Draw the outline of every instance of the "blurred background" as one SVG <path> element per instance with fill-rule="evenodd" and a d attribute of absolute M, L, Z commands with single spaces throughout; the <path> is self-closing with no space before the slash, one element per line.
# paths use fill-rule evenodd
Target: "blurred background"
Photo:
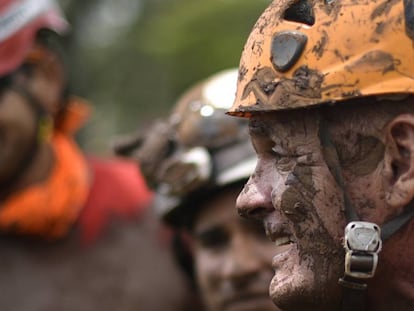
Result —
<path fill-rule="evenodd" d="M 100 0 L 60 0 L 61 4 L 72 26 L 72 32 L 65 43 L 68 49 L 67 60 L 71 73 L 71 92 L 85 98 L 93 104 L 94 110 L 93 116 L 87 125 L 81 132 L 79 138 L 82 146 L 86 151 L 101 154 L 109 153 L 109 138 L 141 128 L 155 118 L 165 116 L 179 95 L 194 83 L 220 70 L 238 66 L 241 52 L 248 35 L 258 17 L 271 0 Z"/>

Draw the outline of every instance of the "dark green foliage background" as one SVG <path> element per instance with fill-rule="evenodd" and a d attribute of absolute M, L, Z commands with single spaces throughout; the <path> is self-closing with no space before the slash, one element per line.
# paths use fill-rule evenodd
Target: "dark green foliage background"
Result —
<path fill-rule="evenodd" d="M 110 137 L 122 133 L 129 132 L 146 125 L 154 118 L 166 115 L 179 95 L 194 83 L 220 70 L 238 66 L 241 52 L 248 35 L 258 17 L 270 1 L 264 0 L 141 0 L 141 6 L 133 22 L 116 37 L 111 43 L 104 46 L 97 46 L 81 40 L 91 12 L 104 5 L 105 1 L 66 0 L 64 8 L 73 27 L 71 34 L 67 41 L 72 92 L 85 97 L 93 103 L 95 111 L 94 116 L 82 132 L 80 137 L 84 148 L 99 153 L 107 152 Z"/>

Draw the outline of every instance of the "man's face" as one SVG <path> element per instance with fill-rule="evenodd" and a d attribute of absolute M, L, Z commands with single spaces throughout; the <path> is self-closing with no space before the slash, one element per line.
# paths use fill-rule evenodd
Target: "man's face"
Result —
<path fill-rule="evenodd" d="M 31 149 L 36 138 L 36 115 L 27 100 L 17 93 L 11 90 L 6 90 L 0 94 L 0 185 L 8 181 L 9 178 L 13 176 L 20 167 L 27 156 Z"/>
<path fill-rule="evenodd" d="M 264 311 L 277 310 L 269 297 L 268 289 L 273 273 L 271 266 L 271 261 L 274 251 L 274 245 L 266 238 L 263 227 L 260 223 L 240 218 L 236 213 L 234 207 L 237 196 L 241 188 L 236 186 L 224 190 L 213 197 L 204 205 L 197 219 L 193 230 L 195 263 L 197 279 L 203 299 L 209 311 Z"/>
<path fill-rule="evenodd" d="M 345 220 L 342 212 L 343 202 L 343 194 L 332 176 L 324 159 L 318 133 L 318 117 L 312 113 L 300 114 L 295 112 L 255 115 L 250 121 L 250 131 L 252 142 L 258 156 L 258 163 L 255 171 L 238 198 L 237 207 L 242 215 L 263 219 L 267 235 L 276 242 L 273 261 L 274 276 L 270 286 L 270 295 L 275 304 L 285 311 L 298 310 L 335 310 L 339 307 L 340 295 L 339 278 L 343 273 L 343 255 L 342 239 Z M 285 222 L 292 234 L 287 237 L 286 232 L 282 227 Z"/>

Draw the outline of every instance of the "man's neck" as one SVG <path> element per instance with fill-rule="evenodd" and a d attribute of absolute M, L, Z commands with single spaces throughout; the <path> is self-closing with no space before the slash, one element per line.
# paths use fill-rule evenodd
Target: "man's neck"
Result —
<path fill-rule="evenodd" d="M 376 276 L 369 285 L 370 306 L 370 310 L 380 311 L 385 310 L 396 310 L 403 311 L 414 310 L 414 220 L 412 220 L 392 236 L 384 243 L 383 248 L 379 256 L 379 261 Z"/>

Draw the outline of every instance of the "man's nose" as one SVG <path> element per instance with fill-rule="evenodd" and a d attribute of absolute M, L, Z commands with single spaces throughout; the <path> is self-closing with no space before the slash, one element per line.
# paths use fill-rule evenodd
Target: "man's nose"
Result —
<path fill-rule="evenodd" d="M 274 210 L 272 203 L 271 194 L 272 192 L 271 185 L 264 182 L 260 178 L 253 174 L 248 181 L 239 195 L 236 203 L 236 207 L 239 215 L 246 218 L 250 218 L 258 220 L 262 220 L 269 214 Z"/>

